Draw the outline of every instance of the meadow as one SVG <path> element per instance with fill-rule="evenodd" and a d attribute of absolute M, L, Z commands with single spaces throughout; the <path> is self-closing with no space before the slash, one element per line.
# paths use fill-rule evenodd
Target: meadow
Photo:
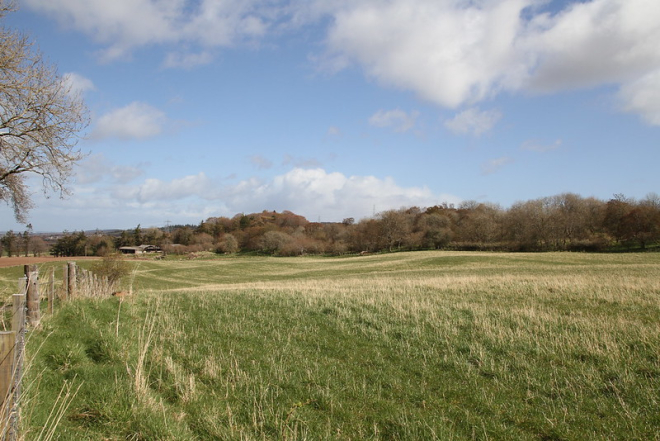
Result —
<path fill-rule="evenodd" d="M 25 377 L 22 419 L 23 439 L 101 440 L 304 440 L 477 440 L 495 439 L 518 440 L 660 440 L 660 253 L 631 254 L 434 252 L 430 251 L 335 258 L 223 257 L 205 260 L 131 261 L 133 295 L 124 299 L 82 300 L 58 304 L 55 315 L 43 318 L 41 328 L 29 333 L 29 369 Z M 17 269 L 1 269 L 0 289 L 13 290 Z"/>

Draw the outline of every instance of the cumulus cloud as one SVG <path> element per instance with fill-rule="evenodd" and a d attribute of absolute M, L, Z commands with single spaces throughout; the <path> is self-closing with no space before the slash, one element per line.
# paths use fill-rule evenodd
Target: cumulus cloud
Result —
<path fill-rule="evenodd" d="M 649 0 L 603 0 L 551 2 L 544 0 L 500 0 L 478 1 L 448 0 L 308 0 L 198 0 L 115 0 L 111 2 L 96 0 L 23 0 L 26 6 L 59 19 L 62 24 L 90 35 L 103 45 L 102 56 L 107 61 L 127 57 L 138 48 L 157 45 L 168 48 L 164 66 L 189 68 L 210 62 L 215 48 L 229 47 L 246 42 L 256 42 L 310 25 L 323 26 L 325 52 L 311 57 L 334 72 L 355 64 L 380 84 L 413 92 L 423 99 L 447 108 L 469 107 L 504 92 L 550 92 L 607 85 L 619 88 L 623 110 L 640 114 L 649 124 L 658 125 L 657 108 L 646 96 L 656 96 L 659 86 L 660 56 L 656 43 L 660 40 L 660 2 Z"/>
<path fill-rule="evenodd" d="M 156 136 L 162 132 L 167 120 L 165 113 L 160 110 L 145 103 L 139 102 L 134 102 L 124 107 L 114 110 L 100 117 L 96 123 L 91 135 L 92 139 L 118 138 L 123 140 L 132 139 L 144 139 Z"/>
<path fill-rule="evenodd" d="M 645 121 L 651 125 L 660 126 L 660 69 L 632 82 L 624 85 L 620 90 L 619 97 L 622 102 L 623 109 L 628 112 L 640 114 Z"/>
<path fill-rule="evenodd" d="M 391 178 L 380 178 L 372 176 L 347 176 L 338 172 L 328 172 L 320 168 L 294 168 L 288 172 L 268 180 L 253 178 L 245 179 L 231 185 L 223 184 L 201 173 L 167 181 L 158 179 L 147 179 L 140 184 L 116 186 L 111 189 L 111 197 L 122 200 L 124 204 L 148 207 L 154 207 L 169 203 L 170 208 L 186 204 L 222 207 L 222 212 L 217 211 L 209 215 L 232 215 L 239 212 L 256 212 L 264 209 L 289 210 L 313 219 L 320 217 L 326 221 L 339 221 L 347 217 L 361 218 L 371 216 L 375 207 L 379 211 L 406 206 L 432 206 L 443 202 L 460 203 L 460 198 L 447 194 L 436 194 L 426 187 L 401 187 Z"/>
<path fill-rule="evenodd" d="M 76 169 L 76 180 L 77 184 L 84 185 L 96 183 L 101 181 L 109 176 L 114 183 L 125 184 L 141 176 L 145 173 L 143 168 L 137 166 L 123 165 L 116 165 L 101 153 L 97 153 L 89 156 L 82 161 Z"/>
<path fill-rule="evenodd" d="M 419 115 L 419 112 L 415 111 L 408 113 L 400 109 L 395 109 L 393 110 L 380 110 L 369 118 L 369 122 L 372 126 L 379 127 L 392 127 L 397 132 L 406 132 L 415 127 L 416 119 Z"/>
<path fill-rule="evenodd" d="M 626 84 L 660 68 L 660 54 L 655 43 L 660 39 L 660 3 L 643 0 L 594 0 L 587 2 L 573 2 L 554 15 L 538 14 L 528 24 L 526 33 L 520 37 L 520 49 L 535 57 L 535 68 L 530 77 L 530 86 L 535 89 L 553 91 L 581 87 L 590 87 L 603 84 Z"/>
<path fill-rule="evenodd" d="M 221 2 L 213 0 L 202 0 L 198 2 L 175 0 L 115 0 L 111 1 L 87 0 L 25 0 L 25 4 L 32 9 L 56 17 L 63 25 L 86 33 L 105 46 L 100 55 L 103 60 L 110 61 L 127 57 L 137 48 L 157 44 L 191 44 L 198 47 L 217 47 L 228 46 L 263 35 L 268 27 L 263 17 L 268 17 L 273 8 L 261 1 L 249 0 L 228 0 Z M 169 61 L 182 61 L 176 58 Z"/>
<path fill-rule="evenodd" d="M 551 11 L 556 5 L 536 0 L 502 0 L 465 2 L 453 0 L 395 0 L 387 3 L 365 0 L 344 5 L 333 11 L 334 19 L 327 38 L 329 64 L 339 68 L 354 64 L 361 66 L 367 75 L 388 86 L 412 91 L 422 98 L 448 108 L 477 103 L 503 92 L 548 92 L 605 85 L 620 86 L 624 110 L 641 114 L 650 124 L 657 124 L 657 108 L 647 96 L 654 96 L 660 88 L 660 53 L 655 42 L 660 41 L 660 3 L 646 0 L 598 0 L 564 3 L 559 11 Z"/>
<path fill-rule="evenodd" d="M 481 170 L 483 175 L 489 175 L 497 172 L 505 166 L 514 162 L 513 158 L 507 157 L 501 157 L 499 158 L 493 159 L 482 164 Z"/>
<path fill-rule="evenodd" d="M 76 169 L 76 182 L 80 184 L 89 184 L 99 182 L 107 173 L 109 163 L 103 154 L 94 154 L 81 161 Z"/>
<path fill-rule="evenodd" d="M 464 103 L 479 101 L 504 88 L 517 87 L 523 80 L 527 69 L 525 58 L 514 49 L 517 37 L 523 29 L 520 14 L 532 1 L 459 2 L 451 0 L 399 0 L 390 2 L 358 1 L 336 12 L 334 23 L 329 31 L 328 40 L 329 57 L 338 56 L 361 65 L 368 75 L 383 84 L 416 92 L 420 97 L 447 107 L 456 107 Z"/>
<path fill-rule="evenodd" d="M 95 86 L 91 80 L 79 74 L 72 72 L 68 72 L 70 73 L 65 73 L 62 77 L 64 84 L 67 89 L 73 93 L 79 93 L 81 94 L 90 91 L 95 90 Z"/>
<path fill-rule="evenodd" d="M 279 175 L 270 181 L 264 182 L 253 179 L 242 181 L 234 186 L 226 188 L 224 198 L 227 206 L 237 211 L 254 211 L 269 207 L 279 210 L 290 210 L 312 219 L 320 217 L 327 221 L 336 221 L 348 217 L 362 218 L 372 215 L 375 207 L 378 211 L 406 206 L 429 206 L 444 202 L 456 203 L 460 201 L 458 197 L 445 194 L 434 194 L 428 187 L 401 187 L 391 178 L 382 179 L 372 176 L 347 176 L 338 172 L 328 172 L 320 168 L 310 169 L 295 168 L 283 175 Z"/>
<path fill-rule="evenodd" d="M 145 180 L 142 184 L 135 186 L 125 186 L 115 187 L 112 193 L 113 197 L 124 200 L 135 200 L 142 204 L 150 203 L 160 201 L 175 201 L 191 197 L 198 197 L 204 199 L 211 200 L 217 198 L 217 187 L 205 173 L 201 172 L 196 175 L 191 175 L 169 181 L 164 181 L 160 179 L 150 178 Z"/>
<path fill-rule="evenodd" d="M 491 130 L 502 117 L 501 113 L 497 110 L 491 110 L 481 111 L 478 107 L 473 107 L 457 114 L 454 118 L 445 121 L 444 126 L 452 132 L 458 134 L 471 134 L 475 136 L 479 136 Z"/>
<path fill-rule="evenodd" d="M 144 168 L 134 166 L 126 165 L 119 165 L 117 166 L 113 166 L 110 170 L 112 176 L 115 182 L 120 183 L 127 183 L 145 174 Z"/>

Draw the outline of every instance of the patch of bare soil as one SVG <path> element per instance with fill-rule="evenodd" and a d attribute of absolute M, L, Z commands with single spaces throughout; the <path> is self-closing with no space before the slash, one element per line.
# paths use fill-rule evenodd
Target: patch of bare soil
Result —
<path fill-rule="evenodd" d="M 101 258 L 97 257 L 59 257 L 46 256 L 42 257 L 4 257 L 0 258 L 0 268 L 15 266 L 31 265 L 35 264 L 39 264 L 48 262 L 59 261 L 63 262 L 78 260 L 97 260 Z"/>

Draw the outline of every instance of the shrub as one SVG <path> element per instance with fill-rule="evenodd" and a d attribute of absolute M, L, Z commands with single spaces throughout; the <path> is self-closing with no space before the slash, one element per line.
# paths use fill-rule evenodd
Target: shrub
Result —
<path fill-rule="evenodd" d="M 234 235 L 230 234 L 225 234 L 219 243 L 216 249 L 216 253 L 235 253 L 239 251 L 239 245 L 238 241 Z"/>
<path fill-rule="evenodd" d="M 92 270 L 96 273 L 97 276 L 108 278 L 108 282 L 112 285 L 118 284 L 123 278 L 129 274 L 130 270 L 130 265 L 124 260 L 120 254 L 115 253 L 113 254 L 109 254 L 103 257 L 102 260 L 96 263 L 92 266 Z"/>

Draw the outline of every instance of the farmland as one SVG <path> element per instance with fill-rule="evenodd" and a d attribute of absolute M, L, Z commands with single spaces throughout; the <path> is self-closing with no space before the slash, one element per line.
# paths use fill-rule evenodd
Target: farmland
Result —
<path fill-rule="evenodd" d="M 41 329 L 30 333 L 22 430 L 26 439 L 45 439 L 48 426 L 56 429 L 57 439 L 355 439 L 548 439 L 660 439 L 660 253 L 629 254 L 428 252 L 336 258 L 223 257 L 206 260 L 131 261 L 133 295 L 124 299 L 82 300 L 58 305 L 54 316 L 43 319 Z M 14 288 L 17 269 L 0 269 L 0 284 L 5 294 Z"/>

